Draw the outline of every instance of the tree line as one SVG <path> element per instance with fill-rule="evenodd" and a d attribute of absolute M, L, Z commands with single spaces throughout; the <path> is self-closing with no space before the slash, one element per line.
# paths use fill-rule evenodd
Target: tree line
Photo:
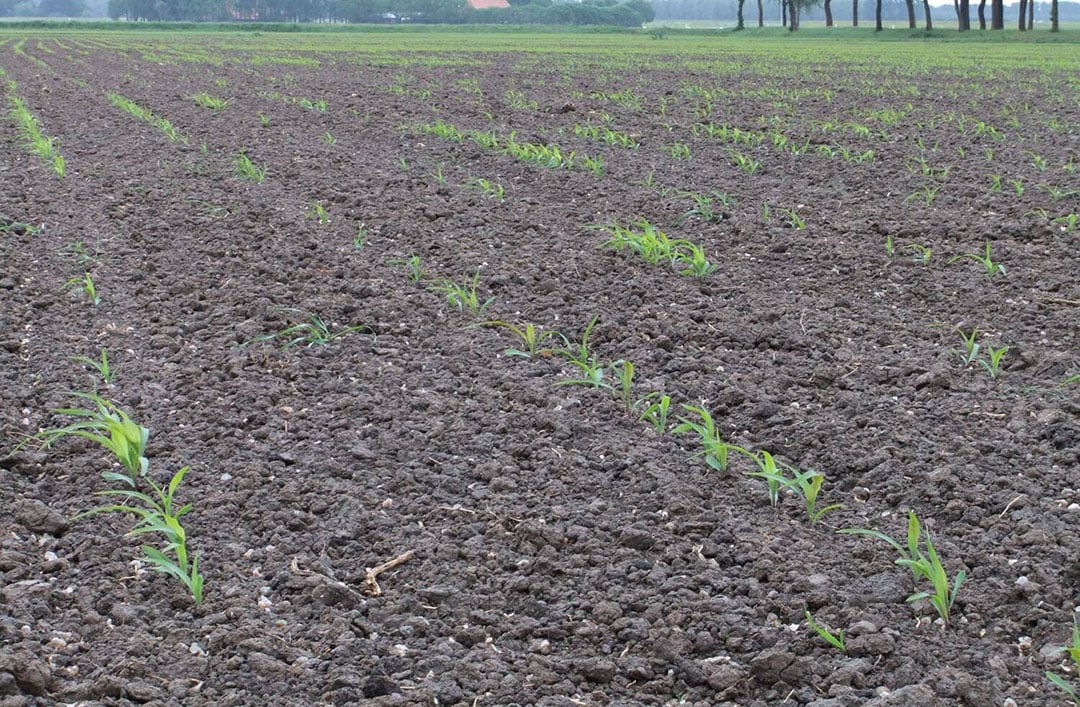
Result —
<path fill-rule="evenodd" d="M 607 25 L 639 27 L 655 18 L 649 0 L 586 0 L 582 2 L 558 3 L 548 0 L 518 0 L 510 8 L 475 10 L 464 0 L 108 0 L 108 14 L 111 18 L 139 21 L 246 21 L 300 23 L 316 22 L 372 23 L 405 22 L 451 24 L 477 23 Z M 44 2 L 77 1 L 73 0 L 40 0 Z"/>

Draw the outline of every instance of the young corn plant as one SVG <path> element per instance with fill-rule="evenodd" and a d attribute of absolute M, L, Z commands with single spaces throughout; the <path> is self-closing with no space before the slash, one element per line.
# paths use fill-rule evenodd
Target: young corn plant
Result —
<path fill-rule="evenodd" d="M 358 251 L 362 250 L 366 244 L 369 232 L 368 229 L 364 223 L 360 223 L 357 227 L 357 233 L 354 237 L 352 243 L 355 249 Z"/>
<path fill-rule="evenodd" d="M 806 226 L 806 220 L 799 215 L 795 209 L 785 209 L 784 212 L 788 217 L 785 223 L 796 230 L 803 230 Z"/>
<path fill-rule="evenodd" d="M 420 256 L 411 252 L 406 258 L 400 259 L 393 259 L 389 262 L 394 265 L 400 265 L 405 268 L 408 280 L 412 282 L 418 282 L 424 279 L 427 275 L 427 271 L 423 268 Z"/>
<path fill-rule="evenodd" d="M 308 314 L 306 321 L 294 324 L 274 333 L 253 338 L 244 345 L 273 341 L 280 341 L 282 350 L 286 351 L 300 345 L 307 347 L 316 346 L 324 346 L 339 338 L 355 332 L 369 330 L 366 325 L 353 325 L 334 330 L 321 318 L 314 314 Z M 300 313 L 295 309 L 286 309 L 287 312 Z"/>
<path fill-rule="evenodd" d="M 442 293 L 446 296 L 448 304 L 462 313 L 466 313 L 478 320 L 495 300 L 494 296 L 489 297 L 485 300 L 481 301 L 477 291 L 480 273 L 478 268 L 470 281 L 467 277 L 461 284 L 449 279 L 443 279 L 429 286 L 431 290 Z"/>
<path fill-rule="evenodd" d="M 735 150 L 728 150 L 732 165 L 737 167 L 747 174 L 753 174 L 762 168 L 762 162 Z"/>
<path fill-rule="evenodd" d="M 599 320 L 599 316 L 594 316 L 583 331 L 580 340 L 575 343 L 563 337 L 566 344 L 563 348 L 555 349 L 553 353 L 564 358 L 567 362 L 581 371 L 583 375 L 583 379 L 589 381 L 589 385 L 596 385 L 603 380 L 604 366 L 598 363 L 595 354 L 591 351 L 589 341 L 592 332 Z"/>
<path fill-rule="evenodd" d="M 479 191 L 489 198 L 494 199 L 500 202 L 505 201 L 506 193 L 504 188 L 500 183 L 481 178 L 476 178 L 466 183 L 467 187 Z"/>
<path fill-rule="evenodd" d="M 987 277 L 991 279 L 997 275 L 1006 275 L 1006 269 L 1004 265 L 992 259 L 991 246 L 989 241 L 985 241 L 984 254 L 972 253 L 964 253 L 953 257 L 948 260 L 948 264 L 967 259 L 977 262 L 983 266 Z"/>
<path fill-rule="evenodd" d="M 758 472 L 747 472 L 746 475 L 763 479 L 766 483 L 768 496 L 771 505 L 775 508 L 779 503 L 779 492 L 786 478 L 780 472 L 777 462 L 771 453 L 763 450 L 755 452 L 733 444 L 731 451 L 739 453 L 754 462 L 758 468 Z"/>
<path fill-rule="evenodd" d="M 148 466 L 145 450 L 150 430 L 135 423 L 129 415 L 112 402 L 94 393 L 72 392 L 74 396 L 92 403 L 92 407 L 80 408 L 60 408 L 53 411 L 57 413 L 77 417 L 80 421 L 64 427 L 42 431 L 35 436 L 47 448 L 60 439 L 71 436 L 81 437 L 98 444 L 112 453 L 127 473 L 121 474 L 109 471 L 101 473 L 106 480 L 132 482 L 139 477 L 145 476 Z"/>
<path fill-rule="evenodd" d="M 845 631 L 842 629 L 831 630 L 827 627 L 817 622 L 807 608 L 804 613 L 808 626 L 820 637 L 828 643 L 842 652 L 846 652 Z"/>
<path fill-rule="evenodd" d="M 635 402 L 633 394 L 633 379 L 635 370 L 632 361 L 621 359 L 609 364 L 616 384 L 611 387 L 616 396 L 623 404 L 628 413 L 633 413 Z"/>
<path fill-rule="evenodd" d="M 95 284 L 89 272 L 80 277 L 76 277 L 69 280 L 63 285 L 63 290 L 81 290 L 85 295 L 87 299 L 95 307 L 101 304 L 101 298 L 97 293 Z"/>
<path fill-rule="evenodd" d="M 1058 648 L 1053 653 L 1067 653 L 1073 662 L 1075 671 L 1080 674 L 1080 628 L 1074 615 L 1074 622 L 1071 645 Z M 1066 679 L 1051 671 L 1046 671 L 1045 675 L 1049 681 L 1068 695 L 1076 705 L 1080 705 L 1080 693 Z"/>
<path fill-rule="evenodd" d="M 267 173 L 266 169 L 255 164 L 244 152 L 239 152 L 234 159 L 234 168 L 236 176 L 241 179 L 252 181 L 261 184 L 265 179 Z"/>
<path fill-rule="evenodd" d="M 314 202 L 305 215 L 308 219 L 316 219 L 320 225 L 327 225 L 330 221 L 330 217 L 324 205 L 319 201 Z"/>
<path fill-rule="evenodd" d="M 914 243 L 904 244 L 904 249 L 910 251 L 912 259 L 915 262 L 925 265 L 929 264 L 931 259 L 932 251 L 931 247 L 922 244 Z"/>
<path fill-rule="evenodd" d="M 140 481 L 150 486 L 153 491 L 153 495 L 137 490 L 135 480 L 118 475 L 116 479 L 130 484 L 130 488 L 119 488 L 96 492 L 95 495 L 122 499 L 117 503 L 98 507 L 77 515 L 76 519 L 98 514 L 115 512 L 132 514 L 139 520 L 128 534 L 132 535 L 161 534 L 165 541 L 159 548 L 148 544 L 142 546 L 143 555 L 153 569 L 170 576 L 179 581 L 189 590 L 197 606 L 203 601 L 204 576 L 200 574 L 198 556 L 190 554 L 185 530 L 179 519 L 193 509 L 190 503 L 177 507 L 174 495 L 190 468 L 184 467 L 175 473 L 167 486 L 160 486 L 148 475 L 143 475 Z"/>
<path fill-rule="evenodd" d="M 519 338 L 523 348 L 509 348 L 504 351 L 507 355 L 525 358 L 530 358 L 537 355 L 550 356 L 556 349 L 543 347 L 543 343 L 548 340 L 560 340 L 564 346 L 568 343 L 562 334 L 554 330 L 539 331 L 533 323 L 527 323 L 519 325 L 500 320 L 490 320 L 482 323 L 482 326 L 502 328 Z"/>
<path fill-rule="evenodd" d="M 216 111 L 224 110 L 230 102 L 226 99 L 203 92 L 199 92 L 192 96 L 192 100 L 199 106 Z"/>
<path fill-rule="evenodd" d="M 977 341 L 978 330 L 977 327 L 973 328 L 970 333 L 965 333 L 960 327 L 956 327 L 956 331 L 960 334 L 963 344 L 963 348 L 954 351 L 961 361 L 962 365 L 968 366 L 978 360 L 981 346 Z"/>
<path fill-rule="evenodd" d="M 97 372 L 101 377 L 106 386 L 111 386 L 114 378 L 114 373 L 110 366 L 106 348 L 101 348 L 100 359 L 95 359 L 83 356 L 72 357 L 73 361 L 80 363 Z"/>
<path fill-rule="evenodd" d="M 691 217 L 696 217 L 708 223 L 719 223 L 727 216 L 721 207 L 729 207 L 735 205 L 735 201 L 728 195 L 714 190 L 707 195 L 686 191 L 680 192 L 681 195 L 689 197 L 694 201 L 693 207 L 681 215 L 677 221 L 677 225 L 681 225 Z"/>
<path fill-rule="evenodd" d="M 660 435 L 667 431 L 670 408 L 672 400 L 669 395 L 656 392 L 652 392 L 635 401 L 632 407 L 633 410 L 640 410 L 638 419 L 647 423 Z"/>
<path fill-rule="evenodd" d="M 925 184 L 918 190 L 910 194 L 906 197 L 905 201 L 909 202 L 916 201 L 921 201 L 927 206 L 931 206 L 943 186 L 939 184 Z"/>
<path fill-rule="evenodd" d="M 679 424 L 672 429 L 673 433 L 692 432 L 698 435 L 702 450 L 694 455 L 703 457 L 708 467 L 722 472 L 728 467 L 729 452 L 734 446 L 724 441 L 716 427 L 715 422 L 710 412 L 706 408 L 686 404 L 682 404 L 682 408 L 695 417 L 679 417 Z"/>
<path fill-rule="evenodd" d="M 987 345 L 986 349 L 987 353 L 987 359 L 980 359 L 979 362 L 985 369 L 991 378 L 996 380 L 999 373 L 1002 360 L 1004 356 L 1009 350 L 1009 346 L 1003 346 L 995 349 L 992 345 Z"/>
<path fill-rule="evenodd" d="M 680 240 L 675 259 L 676 264 L 684 266 L 679 272 L 685 275 L 689 275 L 699 278 L 704 278 L 719 269 L 719 264 L 713 263 L 708 260 L 703 248 L 687 240 Z"/>
<path fill-rule="evenodd" d="M 966 572 L 962 570 L 955 575 L 951 583 L 928 532 L 924 534 L 916 514 L 912 509 L 908 517 L 907 546 L 905 547 L 889 536 L 879 531 L 869 529 L 847 528 L 837 531 L 845 534 L 862 535 L 880 539 L 891 545 L 901 556 L 894 562 L 911 570 L 915 583 L 922 579 L 930 583 L 930 590 L 915 592 L 907 598 L 908 603 L 924 599 L 928 599 L 946 626 L 949 622 L 950 614 L 960 587 L 966 578 Z"/>

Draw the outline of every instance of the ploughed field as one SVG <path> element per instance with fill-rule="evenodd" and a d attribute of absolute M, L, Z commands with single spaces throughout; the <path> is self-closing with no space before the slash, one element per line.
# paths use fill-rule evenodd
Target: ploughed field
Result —
<path fill-rule="evenodd" d="M 1068 653 L 1080 584 L 1079 264 L 1080 120 L 1075 47 L 581 36 L 393 34 L 258 36 L 87 33 L 8 38 L 0 46 L 6 104 L 0 139 L 0 400 L 0 701 L 4 704 L 339 704 L 1054 705 L 1068 698 L 1044 673 L 1080 690 Z M 57 408 L 94 409 L 93 391 L 148 430 L 145 476 L 125 472 L 101 443 L 66 435 L 44 448 L 29 436 L 79 421 Z M 74 517 L 99 505 L 139 499 L 94 492 L 167 483 L 182 466 L 191 468 L 175 489 L 189 562 L 157 532 L 128 536 L 137 518 L 121 511 Z M 205 578 L 201 604 L 177 577 L 155 571 L 142 543 Z M 913 551 L 907 543 L 911 510 L 921 525 Z"/>

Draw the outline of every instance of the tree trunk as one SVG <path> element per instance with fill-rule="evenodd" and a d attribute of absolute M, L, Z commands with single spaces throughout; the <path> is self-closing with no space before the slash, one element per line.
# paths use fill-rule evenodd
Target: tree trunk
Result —
<path fill-rule="evenodd" d="M 1027 4 L 1028 0 L 1019 0 L 1018 25 L 1019 31 L 1025 31 L 1026 27 L 1025 25 L 1027 9 Z"/>
<path fill-rule="evenodd" d="M 923 0 L 924 11 L 925 19 L 925 30 L 929 33 L 932 29 L 932 23 L 931 8 L 929 0 Z"/>
<path fill-rule="evenodd" d="M 985 8 L 986 0 L 980 0 L 978 7 L 979 29 L 982 30 L 986 30 L 985 13 Z"/>
<path fill-rule="evenodd" d="M 880 32 L 883 30 L 882 19 L 882 0 L 876 0 L 875 11 L 875 32 Z"/>
<path fill-rule="evenodd" d="M 1051 27 L 1050 31 L 1055 33 L 1059 31 L 1058 0 L 1051 0 L 1050 15 L 1050 19 Z"/>
<path fill-rule="evenodd" d="M 738 0 L 737 13 L 737 25 L 736 29 L 740 30 L 744 29 L 744 4 L 745 0 Z"/>
<path fill-rule="evenodd" d="M 824 10 L 826 22 L 826 27 L 832 27 L 834 26 L 831 8 L 831 0 L 824 0 Z"/>
<path fill-rule="evenodd" d="M 852 17 L 853 27 L 858 27 L 858 6 L 859 0 L 852 0 Z"/>
<path fill-rule="evenodd" d="M 1029 30 L 1033 29 L 1034 20 L 1034 16 L 1035 0 L 1029 0 L 1028 7 L 1028 20 L 1027 25 Z"/>
<path fill-rule="evenodd" d="M 992 0 L 991 7 L 991 30 L 1004 30 L 1004 21 L 1003 0 Z"/>
<path fill-rule="evenodd" d="M 908 17 L 909 29 L 913 29 L 916 28 L 915 10 L 914 5 L 914 0 L 905 0 Z"/>
<path fill-rule="evenodd" d="M 797 32 L 799 28 L 799 16 L 798 7 L 795 2 L 788 2 L 789 12 L 789 30 L 792 32 Z"/>
<path fill-rule="evenodd" d="M 758 28 L 763 27 L 764 23 L 763 4 L 763 0 L 757 0 L 758 20 Z"/>
<path fill-rule="evenodd" d="M 959 31 L 970 31 L 970 0 L 959 0 L 958 5 L 958 17 Z"/>
<path fill-rule="evenodd" d="M 783 27 L 788 27 L 788 0 L 781 0 L 782 22 Z"/>

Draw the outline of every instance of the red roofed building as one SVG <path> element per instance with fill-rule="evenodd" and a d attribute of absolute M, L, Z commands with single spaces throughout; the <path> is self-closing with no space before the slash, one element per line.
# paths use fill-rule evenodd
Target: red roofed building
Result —
<path fill-rule="evenodd" d="M 502 9 L 510 7 L 508 0 L 467 0 L 469 6 L 473 9 Z"/>

